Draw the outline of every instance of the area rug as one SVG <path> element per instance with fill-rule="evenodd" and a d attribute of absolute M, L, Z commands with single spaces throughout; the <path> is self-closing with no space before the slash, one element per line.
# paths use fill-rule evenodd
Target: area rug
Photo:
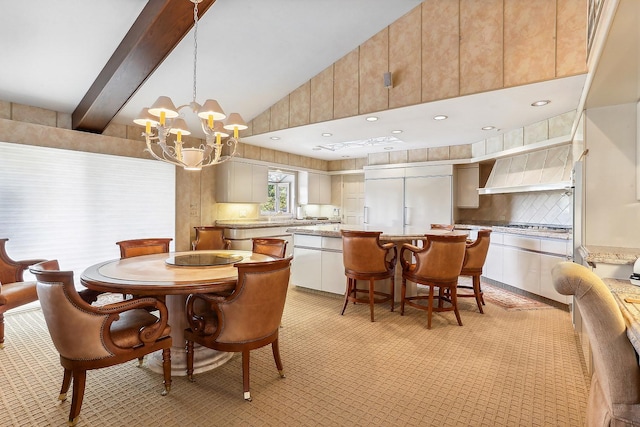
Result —
<path fill-rule="evenodd" d="M 499 287 L 482 282 L 481 285 L 485 302 L 490 302 L 506 310 L 530 310 L 549 309 L 554 307 L 544 303 L 509 291 Z M 461 278 L 459 284 L 471 284 L 471 279 Z"/>

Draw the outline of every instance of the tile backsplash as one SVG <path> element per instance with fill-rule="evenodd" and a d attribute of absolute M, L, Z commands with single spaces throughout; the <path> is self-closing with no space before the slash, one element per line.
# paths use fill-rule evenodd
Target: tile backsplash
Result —
<path fill-rule="evenodd" d="M 571 192 L 562 190 L 548 191 L 521 193 L 480 195 L 480 207 L 476 209 L 458 209 L 457 223 L 472 222 L 510 223 L 544 225 L 566 227 L 572 227 L 573 209 L 573 196 Z"/>

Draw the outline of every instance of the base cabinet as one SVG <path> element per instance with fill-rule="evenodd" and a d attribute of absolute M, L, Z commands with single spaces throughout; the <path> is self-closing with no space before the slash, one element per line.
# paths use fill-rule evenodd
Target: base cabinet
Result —
<path fill-rule="evenodd" d="M 294 285 L 337 294 L 344 294 L 346 285 L 342 252 L 342 239 L 337 238 L 294 234 L 294 241 L 291 282 Z"/>
<path fill-rule="evenodd" d="M 491 233 L 491 243 L 483 271 L 483 276 L 491 279 L 564 304 L 570 304 L 572 298 L 556 293 L 551 276 L 551 271 L 556 264 L 570 259 L 571 249 L 570 241 L 559 239 L 540 238 L 509 234 Z"/>

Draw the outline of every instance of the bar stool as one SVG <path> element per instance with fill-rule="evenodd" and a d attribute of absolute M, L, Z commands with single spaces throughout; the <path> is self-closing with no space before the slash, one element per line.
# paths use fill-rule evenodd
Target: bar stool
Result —
<path fill-rule="evenodd" d="M 374 322 L 374 304 L 390 301 L 391 311 L 394 311 L 394 293 L 395 283 L 394 279 L 397 250 L 395 243 L 380 244 L 379 237 L 383 232 L 356 231 L 342 230 L 343 254 L 343 259 L 347 281 L 347 286 L 344 303 L 341 315 L 343 315 L 349 301 L 356 303 L 368 303 L 370 307 L 370 314 L 371 322 Z M 390 292 L 386 292 L 374 290 L 376 280 L 390 279 Z M 357 288 L 357 280 L 367 280 L 369 284 L 368 288 Z M 368 297 L 358 297 L 358 293 L 366 293 Z"/>
<path fill-rule="evenodd" d="M 475 297 L 480 314 L 484 312 L 482 307 L 485 303 L 483 297 L 480 280 L 490 244 L 490 236 L 491 230 L 485 229 L 479 230 L 476 240 L 466 244 L 466 253 L 460 276 L 468 276 L 472 277 L 472 286 L 458 284 L 457 288 L 469 289 L 473 290 L 473 294 L 465 293 L 458 293 L 457 297 Z"/>
<path fill-rule="evenodd" d="M 466 244 L 466 235 L 444 235 L 428 236 L 423 249 L 407 243 L 403 244 L 400 254 L 402 269 L 401 315 L 404 315 L 405 304 L 427 312 L 428 329 L 431 329 L 432 312 L 454 311 L 458 323 L 461 327 L 462 324 L 457 305 L 457 294 L 456 287 L 464 259 Z M 428 287 L 428 295 L 406 296 L 406 280 L 414 282 L 418 286 L 423 285 Z M 419 304 L 419 300 L 427 300 L 427 305 Z M 413 257 L 405 258 L 405 252 L 409 252 Z M 435 287 L 439 288 L 439 295 L 434 295 Z M 438 306 L 434 308 L 434 299 L 438 299 Z M 407 259 L 415 259 L 415 264 L 410 263 Z M 449 306 L 444 307 L 444 302 L 449 302 Z"/>

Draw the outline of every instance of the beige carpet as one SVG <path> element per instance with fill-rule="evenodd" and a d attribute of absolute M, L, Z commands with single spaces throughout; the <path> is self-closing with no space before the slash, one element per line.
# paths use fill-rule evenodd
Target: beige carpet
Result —
<path fill-rule="evenodd" d="M 196 376 L 197 382 L 191 383 L 184 377 L 175 377 L 169 396 L 161 397 L 161 376 L 131 363 L 88 373 L 86 393 L 79 426 L 379 426 L 583 426 L 588 385 L 568 312 L 556 309 L 515 311 L 504 310 L 488 301 L 484 315 L 479 314 L 472 298 L 461 302 L 463 327 L 457 326 L 453 313 L 434 314 L 432 330 L 426 330 L 426 313 L 409 307 L 404 316 L 376 305 L 376 323 L 370 323 L 367 305 L 349 305 L 344 316 L 339 315 L 343 298 L 292 287 L 289 293 L 281 333 L 281 351 L 287 378 L 279 379 L 269 347 L 253 351 L 251 365 L 252 403 L 242 400 L 241 360 L 238 355 L 220 368 Z M 0 351 L 0 426 L 65 426 L 70 402 L 56 403 L 63 372 L 39 309 L 6 315 L 6 348 Z"/>

